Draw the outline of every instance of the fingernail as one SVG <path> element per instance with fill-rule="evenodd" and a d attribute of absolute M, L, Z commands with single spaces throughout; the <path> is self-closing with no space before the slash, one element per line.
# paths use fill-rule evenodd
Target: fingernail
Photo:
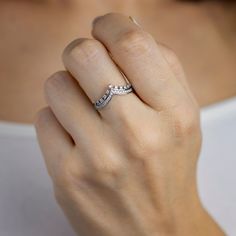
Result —
<path fill-rule="evenodd" d="M 129 16 L 129 19 L 139 27 L 141 28 L 141 26 L 136 20 L 136 19 L 131 16 Z"/>
<path fill-rule="evenodd" d="M 97 21 L 103 17 L 104 16 L 100 16 L 96 17 L 93 21 L 92 24 L 93 28 L 94 26 L 97 22 Z"/>

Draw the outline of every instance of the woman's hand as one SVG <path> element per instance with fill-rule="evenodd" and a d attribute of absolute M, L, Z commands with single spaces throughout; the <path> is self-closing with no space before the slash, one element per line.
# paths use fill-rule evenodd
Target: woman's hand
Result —
<path fill-rule="evenodd" d="M 95 39 L 79 39 L 72 42 L 65 50 L 63 56 L 63 61 L 68 72 L 57 72 L 48 79 L 45 86 L 46 96 L 49 107 L 40 111 L 36 123 L 38 137 L 45 159 L 49 173 L 53 180 L 56 199 L 59 203 L 77 232 L 84 236 L 107 236 L 194 235 L 205 235 L 214 236 L 223 234 L 214 222 L 203 209 L 199 200 L 196 184 L 196 166 L 201 144 L 201 135 L 199 121 L 199 109 L 187 85 L 183 71 L 178 60 L 172 51 L 161 45 L 157 45 L 154 39 L 128 18 L 119 14 L 109 14 L 95 19 L 92 33 Z M 92 103 L 101 97 L 109 84 L 122 86 L 125 82 L 120 70 L 125 74 L 136 92 L 123 96 L 114 96 L 111 102 L 101 110 L 96 111 Z"/>

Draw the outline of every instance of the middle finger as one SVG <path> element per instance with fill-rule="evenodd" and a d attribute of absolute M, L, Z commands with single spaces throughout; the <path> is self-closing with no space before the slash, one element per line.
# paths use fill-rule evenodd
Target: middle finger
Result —
<path fill-rule="evenodd" d="M 142 100 L 151 107 L 158 111 L 169 110 L 180 105 L 185 101 L 190 100 L 181 83 L 177 80 L 168 63 L 161 52 L 153 37 L 138 26 L 127 17 L 123 15 L 115 13 L 111 13 L 95 19 L 92 33 L 94 37 L 105 45 L 111 53 L 114 60 L 129 78 L 133 85 L 137 93 Z"/>

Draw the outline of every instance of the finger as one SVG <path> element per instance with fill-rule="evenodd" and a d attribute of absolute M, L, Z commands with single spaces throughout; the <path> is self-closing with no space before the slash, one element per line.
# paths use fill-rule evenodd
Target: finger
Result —
<path fill-rule="evenodd" d="M 46 99 L 50 107 L 57 118 L 62 125 L 72 137 L 76 144 L 88 144 L 97 132 L 95 130 L 100 128 L 101 120 L 98 114 L 94 109 L 92 105 L 87 97 L 84 93 L 75 79 L 67 72 L 61 72 L 56 73 L 49 78 L 45 84 L 45 93 Z M 90 134 L 93 133 L 93 136 L 86 134 Z M 90 140 L 87 139 L 90 137 Z"/>
<path fill-rule="evenodd" d="M 175 52 L 165 45 L 160 43 L 158 43 L 159 49 L 160 49 L 162 54 L 166 60 L 177 79 L 182 85 L 185 89 L 189 96 L 196 105 L 197 105 L 197 102 L 191 90 L 187 81 L 185 73 L 183 68 L 177 56 L 175 53 L 173 53 Z"/>
<path fill-rule="evenodd" d="M 63 59 L 65 66 L 69 71 L 78 81 L 81 87 L 85 92 L 92 102 L 94 102 L 103 96 L 108 87 L 109 84 L 116 85 L 125 85 L 126 81 L 119 70 L 110 57 L 105 47 L 101 43 L 96 40 L 90 39 L 78 39 L 69 44 L 65 50 L 63 54 Z M 120 111 L 126 109 L 130 109 L 134 106 L 141 102 L 138 98 L 133 92 L 125 96 L 114 96 L 108 105 L 103 108 L 99 110 L 103 118 L 116 119 L 116 114 Z"/>
<path fill-rule="evenodd" d="M 155 41 L 148 33 L 143 30 L 128 18 L 120 14 L 107 14 L 106 16 L 100 17 L 94 21 L 93 31 L 92 32 L 94 37 L 105 45 L 111 53 L 115 62 L 119 65 L 122 70 L 129 79 L 134 87 L 136 92 L 141 98 L 144 101 L 152 107 L 158 110 L 170 109 L 171 108 L 184 100 L 189 99 L 184 89 L 181 84 L 176 78 L 162 54 Z"/>
<path fill-rule="evenodd" d="M 38 113 L 36 118 L 35 125 L 37 136 L 45 161 L 48 171 L 51 176 L 54 176 L 56 171 L 57 167 L 61 161 L 70 151 L 74 146 L 73 140 L 70 136 L 60 124 L 54 115 L 49 107 L 43 109 Z"/>

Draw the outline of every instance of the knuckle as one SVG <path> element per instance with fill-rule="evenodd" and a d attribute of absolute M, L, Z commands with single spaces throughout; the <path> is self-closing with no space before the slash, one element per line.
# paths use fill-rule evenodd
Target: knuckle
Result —
<path fill-rule="evenodd" d="M 100 168 L 96 169 L 95 173 L 93 177 L 93 180 L 100 183 L 101 184 L 108 187 L 113 188 L 118 182 L 122 173 L 120 168 L 114 167 L 110 168 Z"/>
<path fill-rule="evenodd" d="M 121 172 L 123 164 L 119 156 L 117 156 L 116 151 L 110 150 L 110 148 L 106 148 L 106 146 L 98 155 L 99 159 L 97 159 L 96 163 L 94 163 L 95 172 L 99 174 L 101 174 L 105 173 L 106 175 L 110 175 L 115 176 Z"/>
<path fill-rule="evenodd" d="M 121 129 L 122 130 L 122 134 L 124 138 L 124 143 L 130 155 L 136 157 L 141 158 L 145 158 L 150 157 L 155 155 L 162 149 L 164 145 L 160 137 L 161 134 L 158 122 L 155 123 L 154 121 L 157 117 L 156 116 L 154 120 L 152 116 L 141 117 L 143 118 L 137 120 L 137 112 L 130 112 L 130 109 L 121 109 L 121 113 L 119 109 L 119 114 L 117 118 L 119 120 Z"/>
<path fill-rule="evenodd" d="M 158 142 L 159 138 L 158 132 L 153 129 L 148 128 L 150 129 L 146 128 L 139 129 L 141 128 L 134 129 L 130 129 L 126 132 L 127 140 L 127 146 L 129 151 L 134 158 L 143 159 L 145 159 L 150 158 L 156 156 L 158 152 L 159 154 L 161 147 L 162 149 L 160 142 Z"/>
<path fill-rule="evenodd" d="M 77 39 L 67 46 L 63 53 L 63 60 L 66 61 L 72 59 L 81 66 L 85 66 L 87 65 L 97 58 L 98 58 L 101 53 L 101 50 L 102 46 L 100 42 L 96 40 L 92 39 Z"/>
<path fill-rule="evenodd" d="M 144 53 L 148 53 L 149 52 L 151 48 L 150 39 L 150 35 L 146 32 L 140 29 L 132 29 L 128 31 L 121 34 L 118 38 L 116 42 L 117 48 L 125 53 L 128 53 L 133 55 L 134 56 L 140 56 Z"/>
<path fill-rule="evenodd" d="M 115 164 L 113 162 L 109 162 L 107 161 L 102 163 L 101 163 L 97 165 L 96 164 L 95 170 L 97 174 L 98 172 L 98 175 L 103 174 L 101 175 L 105 174 L 106 175 L 117 176 L 121 171 L 122 170 L 121 165 Z"/>
<path fill-rule="evenodd" d="M 94 181 L 98 181 L 101 184 L 109 186 L 114 186 L 114 184 L 118 181 L 124 170 L 125 166 L 125 160 L 122 159 L 118 153 L 120 153 L 108 147 L 104 147 L 101 151 L 98 151 L 94 157 L 93 162 L 93 173 L 92 177 L 90 172 L 86 174 L 88 178 L 92 178 Z"/>
<path fill-rule="evenodd" d="M 198 109 L 190 105 L 184 105 L 186 106 L 181 106 L 181 108 L 178 108 L 176 113 L 174 115 L 174 133 L 175 137 L 179 137 L 182 138 L 191 136 L 197 133 L 200 129 L 200 113 Z"/>

